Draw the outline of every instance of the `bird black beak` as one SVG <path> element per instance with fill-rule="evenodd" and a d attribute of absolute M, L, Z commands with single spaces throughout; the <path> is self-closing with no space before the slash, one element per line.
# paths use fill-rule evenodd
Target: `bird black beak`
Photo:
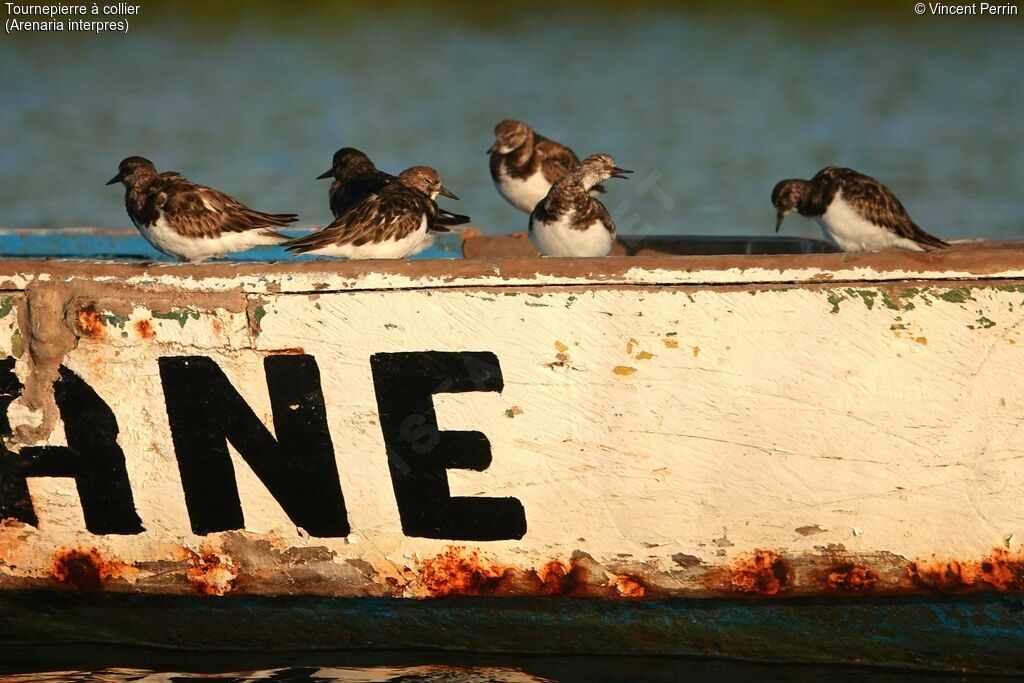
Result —
<path fill-rule="evenodd" d="M 616 178 L 628 179 L 628 176 L 623 174 L 628 174 L 633 173 L 633 171 L 617 167 L 613 167 L 611 177 Z"/>
<path fill-rule="evenodd" d="M 496 140 L 488 149 L 486 153 L 487 154 L 489 155 L 494 153 L 499 149 L 500 145 L 499 141 Z"/>
<path fill-rule="evenodd" d="M 441 186 L 438 191 L 441 195 L 457 200 L 459 199 L 455 194 L 448 190 L 443 186 Z"/>
<path fill-rule="evenodd" d="M 777 214 L 777 221 L 775 229 L 776 232 L 779 232 L 781 226 L 786 216 L 786 212 L 779 211 Z"/>
<path fill-rule="evenodd" d="M 106 183 L 105 184 L 107 185 L 111 185 L 116 183 L 121 182 L 122 178 L 120 173 L 116 175 L 110 180 Z"/>
<path fill-rule="evenodd" d="M 331 178 L 333 175 L 333 168 L 332 168 L 318 176 L 317 177 L 316 179 L 324 179 Z"/>

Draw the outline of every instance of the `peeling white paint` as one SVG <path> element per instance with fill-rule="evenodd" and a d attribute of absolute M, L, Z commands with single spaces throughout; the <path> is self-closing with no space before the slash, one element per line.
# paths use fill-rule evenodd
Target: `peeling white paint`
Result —
<path fill-rule="evenodd" d="M 555 277 L 508 281 L 496 276 L 453 282 L 379 275 L 353 281 L 311 274 L 279 279 L 281 293 L 270 294 L 260 278 L 181 280 L 164 273 L 144 285 L 217 292 L 240 286 L 251 293 L 248 313 L 197 307 L 190 318 L 157 318 L 141 299 L 99 339 L 83 339 L 63 360 L 109 403 L 117 418 L 136 505 L 146 530 L 140 535 L 95 537 L 85 530 L 73 479 L 47 479 L 32 487 L 40 528 L 17 526 L 18 540 L 0 539 L 0 586 L 46 576 L 54 552 L 67 547 L 93 547 L 129 562 L 184 561 L 181 549 L 213 548 L 226 559 L 208 574 L 215 593 L 230 592 L 230 573 L 247 565 L 223 549 L 225 535 L 192 535 L 166 414 L 156 359 L 173 354 L 212 357 L 273 433 L 263 359 L 276 352 L 311 354 L 318 362 L 337 466 L 353 533 L 347 538 L 312 538 L 296 526 L 236 452 L 233 459 L 249 540 L 265 540 L 275 549 L 322 547 L 334 555 L 329 562 L 367 561 L 380 585 L 390 576 L 408 596 L 425 592 L 408 573 L 452 545 L 476 547 L 495 563 L 533 568 L 583 552 L 605 567 L 641 564 L 668 577 L 680 570 L 673 556 L 696 556 L 705 568 L 725 567 L 759 548 L 801 557 L 839 546 L 858 556 L 889 554 L 909 561 L 934 555 L 978 559 L 1024 533 L 1024 288 L 976 282 L 968 291 L 934 283 L 929 290 L 822 284 L 774 290 L 679 289 L 673 285 L 750 282 L 809 282 L 819 271 L 651 271 L 636 267 L 619 280 L 586 290 L 558 291 L 537 284 L 584 284 L 585 279 Z M 490 351 L 500 362 L 505 391 L 438 394 L 434 402 L 441 430 L 478 430 L 489 439 L 493 460 L 485 471 L 449 470 L 452 496 L 516 497 L 525 508 L 528 530 L 523 539 L 476 543 L 404 535 L 388 468 L 369 361 L 372 354 L 403 351 Z M 837 278 L 885 281 L 907 279 L 908 273 L 855 270 L 831 274 Z M 676 575 L 671 589 L 700 592 L 705 584 Z M 35 418 L 19 407 L 8 412 L 13 427 Z M 15 366 L 24 383 L 31 381 L 27 354 Z M 287 293 L 316 283 L 329 283 L 314 295 Z M 912 279 L 950 280 L 959 274 L 944 272 Z M 625 283 L 666 285 L 655 289 L 613 286 Z M 10 353 L 11 340 L 0 334 L 0 353 Z M 49 443 L 63 444 L 59 426 Z"/>

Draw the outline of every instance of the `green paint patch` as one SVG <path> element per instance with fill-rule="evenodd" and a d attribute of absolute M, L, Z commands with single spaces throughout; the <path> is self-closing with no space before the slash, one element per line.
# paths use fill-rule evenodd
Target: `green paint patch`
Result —
<path fill-rule="evenodd" d="M 977 325 L 968 325 L 968 329 L 987 329 L 992 327 L 996 325 L 996 323 L 990 319 L 984 316 L 980 316 L 976 321 Z"/>
<path fill-rule="evenodd" d="M 875 301 L 879 294 L 878 290 L 863 290 L 847 289 L 847 293 L 851 298 L 856 297 L 860 298 L 869 310 L 873 309 Z"/>
<path fill-rule="evenodd" d="M 513 406 L 505 411 L 505 417 L 512 419 L 524 412 L 522 408 L 518 406 Z"/>
<path fill-rule="evenodd" d="M 901 306 L 895 301 L 891 298 L 887 292 L 883 291 L 881 293 L 881 299 L 882 305 L 891 310 L 895 310 L 897 311 L 901 310 Z"/>
<path fill-rule="evenodd" d="M 827 301 L 832 305 L 831 314 L 838 314 L 840 310 L 840 303 L 846 300 L 846 297 L 842 295 L 838 292 L 830 289 L 827 293 Z"/>
<path fill-rule="evenodd" d="M 104 314 L 103 317 L 106 324 L 110 326 L 115 326 L 123 330 L 130 317 L 126 316 L 121 316 L 113 314 Z M 127 337 L 127 334 L 123 335 Z"/>
<path fill-rule="evenodd" d="M 387 329 L 399 329 L 399 326 L 395 324 L 389 323 L 385 323 L 384 326 Z"/>
<path fill-rule="evenodd" d="M 827 290 L 827 302 L 832 306 L 832 313 L 838 313 L 842 302 L 859 298 L 870 311 L 878 303 L 888 309 L 896 311 L 910 311 L 915 309 L 915 301 L 931 307 L 937 300 L 948 303 L 961 304 L 976 300 L 973 294 L 975 287 L 955 287 L 947 288 L 925 287 L 906 287 L 892 293 L 878 289 L 865 289 L 847 288 L 843 290 Z M 1014 292 L 1024 292 L 1024 285 L 1006 285 L 984 289 Z"/>
<path fill-rule="evenodd" d="M 908 329 L 907 325 L 900 323 L 896 323 L 892 325 L 891 324 L 890 329 L 891 331 L 906 330 Z"/>
<path fill-rule="evenodd" d="M 156 319 L 167 320 L 176 320 L 183 329 L 188 319 L 200 320 L 201 316 L 201 312 L 193 309 L 175 309 L 168 312 L 153 312 L 152 317 Z M 264 308 L 261 306 L 256 309 L 255 315 L 258 320 L 263 317 L 259 312 Z"/>
<path fill-rule="evenodd" d="M 9 296 L 5 296 L 0 299 L 0 318 L 5 317 L 10 314 L 13 309 L 14 303 L 13 297 Z"/>
<path fill-rule="evenodd" d="M 17 329 L 12 332 L 11 339 L 11 353 L 16 359 L 20 359 L 25 350 L 24 340 L 20 333 Z"/>
<path fill-rule="evenodd" d="M 905 288 L 900 291 L 898 295 L 905 311 L 914 309 L 915 305 L 911 300 L 915 298 L 921 293 L 921 289 L 917 288 Z M 925 300 L 927 304 L 930 305 L 930 301 Z"/>
<path fill-rule="evenodd" d="M 314 308 L 318 310 L 321 310 L 322 307 L 321 306 L 317 301 L 315 304 L 314 302 Z"/>
<path fill-rule="evenodd" d="M 964 288 L 951 288 L 937 294 L 936 296 L 944 301 L 951 303 L 963 303 L 974 300 L 970 288 L 962 287 Z"/>

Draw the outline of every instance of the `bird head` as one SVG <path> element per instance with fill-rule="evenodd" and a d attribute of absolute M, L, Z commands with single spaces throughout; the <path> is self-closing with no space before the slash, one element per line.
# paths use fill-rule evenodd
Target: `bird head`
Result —
<path fill-rule="evenodd" d="M 156 175 L 156 170 L 154 164 L 149 160 L 145 158 L 136 156 L 132 156 L 126 158 L 120 162 L 118 173 L 105 184 L 109 185 L 121 182 L 126 186 L 131 186 L 143 180 Z"/>
<path fill-rule="evenodd" d="M 811 184 L 807 181 L 798 179 L 785 179 L 776 184 L 771 195 L 771 201 L 777 212 L 776 232 L 778 232 L 786 216 L 797 208 L 811 188 Z"/>
<path fill-rule="evenodd" d="M 408 187 L 418 190 L 432 199 L 441 194 L 456 200 L 459 198 L 442 185 L 438 172 L 432 168 L 425 166 L 414 166 L 403 171 L 398 177 L 398 182 Z"/>
<path fill-rule="evenodd" d="M 632 173 L 632 171 L 618 167 L 613 157 L 607 154 L 595 154 L 589 156 L 582 161 L 575 171 L 584 187 L 588 189 L 609 178 L 617 178 L 628 179 L 627 174 Z"/>
<path fill-rule="evenodd" d="M 317 179 L 335 178 L 340 179 L 358 173 L 377 170 L 375 165 L 364 153 L 354 148 L 345 147 L 337 150 L 333 156 L 331 169 L 319 175 Z"/>
<path fill-rule="evenodd" d="M 527 124 L 517 120 L 504 120 L 495 126 L 495 141 L 487 151 L 488 154 L 498 153 L 505 154 L 509 153 L 525 144 L 533 131 Z"/>

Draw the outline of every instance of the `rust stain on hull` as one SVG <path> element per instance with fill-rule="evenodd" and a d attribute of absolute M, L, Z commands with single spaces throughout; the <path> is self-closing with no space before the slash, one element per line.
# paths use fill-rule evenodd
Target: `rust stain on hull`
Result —
<path fill-rule="evenodd" d="M 877 574 L 871 569 L 860 564 L 852 563 L 843 563 L 832 568 L 828 573 L 826 579 L 827 586 L 834 591 L 855 593 L 871 590 L 878 580 Z"/>
<path fill-rule="evenodd" d="M 645 586 L 641 579 L 635 576 L 629 575 L 616 576 L 615 584 L 618 595 L 624 598 L 635 599 L 645 597 L 647 591 Z"/>
<path fill-rule="evenodd" d="M 577 549 L 570 558 L 505 560 L 473 546 L 444 546 L 438 554 L 412 561 L 384 557 L 374 561 L 345 557 L 326 547 L 292 547 L 276 537 L 235 531 L 220 536 L 216 545 L 206 544 L 196 548 L 173 545 L 154 547 L 144 557 L 118 558 L 96 546 L 40 547 L 33 528 L 7 519 L 0 526 L 0 590 L 62 589 L 85 592 L 137 592 L 218 596 L 227 594 L 371 596 L 400 598 L 485 597 L 580 597 L 610 600 L 653 600 L 667 598 L 762 598 L 806 596 L 911 595 L 998 593 L 1024 593 L 1024 549 L 995 548 L 980 559 L 930 557 L 909 559 L 890 553 L 851 553 L 841 546 L 820 547 L 817 551 L 797 553 L 767 548 L 738 554 L 721 564 L 684 555 L 685 562 L 660 560 L 654 557 L 599 560 Z"/>
<path fill-rule="evenodd" d="M 97 341 L 105 338 L 105 329 L 103 316 L 93 304 L 82 308 L 78 311 L 75 318 L 78 330 L 81 336 L 92 341 Z"/>
<path fill-rule="evenodd" d="M 51 570 L 53 578 L 60 584 L 72 590 L 84 592 L 95 592 L 103 590 L 105 584 L 112 579 L 125 578 L 134 572 L 134 568 L 119 560 L 104 557 L 94 548 L 83 549 L 74 548 L 60 550 L 54 555 Z"/>
<path fill-rule="evenodd" d="M 551 560 L 542 566 L 538 571 L 538 577 L 541 581 L 543 593 L 552 596 L 558 596 L 573 595 L 585 584 L 586 580 L 582 567 L 575 563 L 567 564 L 559 560 Z"/>
<path fill-rule="evenodd" d="M 229 557 L 207 548 L 202 548 L 197 552 L 187 548 L 183 548 L 187 565 L 185 575 L 194 592 L 203 595 L 223 596 L 235 589 L 239 571 Z"/>
<path fill-rule="evenodd" d="M 134 328 L 140 339 L 151 339 L 156 337 L 156 333 L 152 326 L 152 322 L 146 318 L 142 320 L 138 320 L 134 325 Z"/>
<path fill-rule="evenodd" d="M 734 591 L 741 593 L 771 596 L 787 590 L 790 582 L 790 571 L 788 565 L 776 551 L 759 549 L 750 554 L 742 555 L 734 562 L 731 570 L 730 585 Z"/>
<path fill-rule="evenodd" d="M 981 592 L 995 591 L 1002 592 L 1016 592 L 1024 590 L 1024 558 L 1020 553 L 1014 555 L 1004 548 L 994 548 L 990 555 L 978 561 L 945 560 L 934 558 L 911 563 L 908 569 L 908 576 L 915 586 L 936 592 L 948 593 Z"/>
<path fill-rule="evenodd" d="M 1017 591 L 1024 590 L 1024 558 L 1011 556 L 1007 550 L 1002 548 L 996 548 L 991 556 L 982 560 L 979 567 L 983 581 L 1001 591 Z"/>
<path fill-rule="evenodd" d="M 459 546 L 451 546 L 440 554 L 423 562 L 419 568 L 419 582 L 428 590 L 430 597 L 494 595 L 507 570 L 493 564 L 481 557 L 478 551 Z"/>

